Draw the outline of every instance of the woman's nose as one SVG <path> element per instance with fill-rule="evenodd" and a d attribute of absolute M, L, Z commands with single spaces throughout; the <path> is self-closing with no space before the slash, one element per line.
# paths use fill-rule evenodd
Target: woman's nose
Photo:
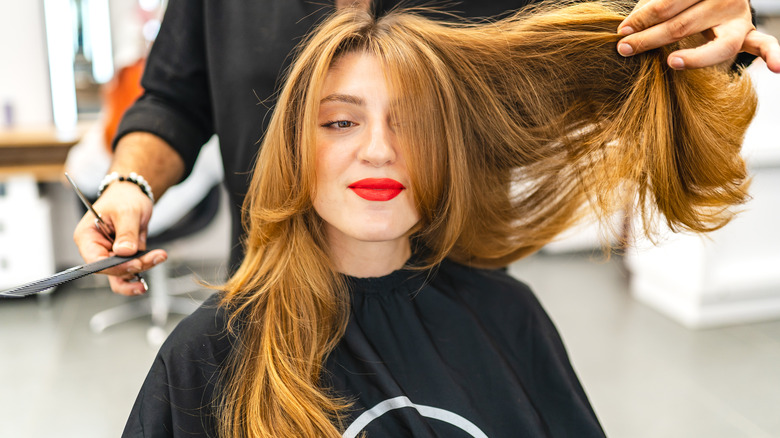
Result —
<path fill-rule="evenodd" d="M 361 161 L 373 166 L 378 167 L 393 163 L 397 158 L 397 154 L 395 140 L 395 135 L 387 124 L 383 123 L 374 125 L 367 132 L 367 137 L 364 141 L 358 153 L 358 157 Z"/>

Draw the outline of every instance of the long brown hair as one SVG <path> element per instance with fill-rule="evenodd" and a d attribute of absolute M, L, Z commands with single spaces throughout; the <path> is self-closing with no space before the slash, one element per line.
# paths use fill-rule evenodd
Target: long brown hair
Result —
<path fill-rule="evenodd" d="M 302 43 L 281 94 L 264 141 L 244 207 L 246 259 L 225 286 L 223 302 L 230 315 L 229 328 L 237 338 L 223 377 L 217 408 L 220 434 L 226 437 L 339 437 L 341 412 L 350 404 L 319 385 L 323 361 L 340 339 L 348 319 L 348 291 L 330 263 L 322 223 L 313 209 L 316 119 L 322 83 L 330 65 L 340 54 L 357 51 L 372 54 L 384 65 L 387 82 L 399 100 L 400 136 L 421 218 L 412 235 L 415 247 L 425 254 L 425 267 L 434 266 L 446 257 L 475 266 L 501 266 L 533 252 L 582 219 L 586 209 L 604 218 L 632 204 L 648 225 L 662 217 L 672 228 L 705 232 L 722 226 L 732 217 L 728 208 L 746 200 L 747 172 L 739 153 L 743 134 L 755 110 L 755 98 L 748 79 L 718 67 L 692 71 L 673 71 L 666 67 L 665 58 L 677 45 L 629 58 L 617 55 L 615 30 L 631 6 L 597 2 L 563 5 L 558 2 L 530 8 L 497 22 L 443 24 L 424 17 L 414 10 L 392 12 L 380 18 L 357 10 L 341 11 L 324 22 Z"/>

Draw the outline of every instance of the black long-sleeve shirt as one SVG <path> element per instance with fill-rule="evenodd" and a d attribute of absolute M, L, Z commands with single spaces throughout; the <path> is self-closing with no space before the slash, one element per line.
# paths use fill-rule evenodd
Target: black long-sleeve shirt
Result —
<path fill-rule="evenodd" d="M 599 438 L 605 436 L 573 370 L 556 329 L 528 287 L 500 271 L 479 270 L 447 261 L 431 272 L 400 270 L 384 277 L 369 279 L 347 278 L 351 293 L 351 314 L 344 337 L 326 361 L 323 384 L 339 394 L 355 401 L 348 413 L 344 436 L 352 438 L 365 431 L 368 437 L 488 437 L 492 438 L 553 437 Z M 231 340 L 225 333 L 225 316 L 213 297 L 175 329 L 160 351 L 134 405 L 123 437 L 180 437 L 215 436 L 211 407 L 221 365 L 231 350 Z"/>

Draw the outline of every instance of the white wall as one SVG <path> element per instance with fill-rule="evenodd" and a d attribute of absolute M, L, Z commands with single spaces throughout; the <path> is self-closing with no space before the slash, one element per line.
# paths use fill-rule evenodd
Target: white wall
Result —
<path fill-rule="evenodd" d="M 42 0 L 0 0 L 0 112 L 0 128 L 5 124 L 4 107 L 7 101 L 13 106 L 14 120 L 17 125 L 48 125 L 52 123 L 52 112 L 50 87 L 45 39 L 44 17 Z"/>
<path fill-rule="evenodd" d="M 780 13 L 780 0 L 752 0 L 751 4 L 754 8 L 758 14 L 776 14 Z"/>

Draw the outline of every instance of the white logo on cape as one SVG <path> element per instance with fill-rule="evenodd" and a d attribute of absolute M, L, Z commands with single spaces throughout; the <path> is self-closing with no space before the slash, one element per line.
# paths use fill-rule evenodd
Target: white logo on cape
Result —
<path fill-rule="evenodd" d="M 342 436 L 344 438 L 356 438 L 361 431 L 371 422 L 388 412 L 395 409 L 406 408 L 406 407 L 415 409 L 424 417 L 434 419 L 448 423 L 462 430 L 475 438 L 489 438 L 478 427 L 466 419 L 452 412 L 442 409 L 429 406 L 415 404 L 408 398 L 404 396 L 401 396 L 383 401 L 360 415 L 347 429 Z"/>

